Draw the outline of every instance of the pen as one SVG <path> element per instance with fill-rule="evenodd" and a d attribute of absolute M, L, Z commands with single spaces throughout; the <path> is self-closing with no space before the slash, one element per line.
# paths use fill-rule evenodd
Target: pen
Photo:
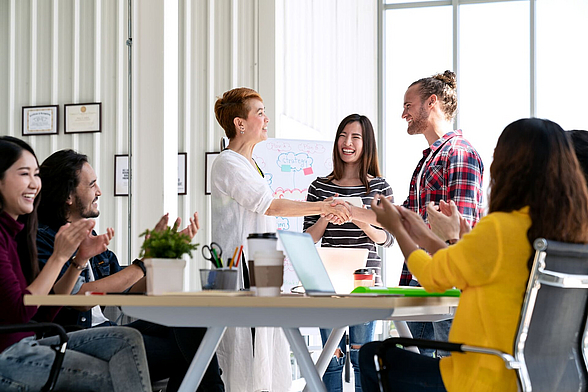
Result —
<path fill-rule="evenodd" d="M 235 264 L 235 267 L 237 267 L 241 258 L 243 247 L 243 245 L 241 245 L 239 251 L 237 258 L 237 260 Z"/>
<path fill-rule="evenodd" d="M 211 249 L 212 254 L 213 252 L 213 257 L 216 261 L 218 266 L 218 268 L 222 268 L 223 265 L 222 260 L 217 254 L 215 249 Z"/>
<path fill-rule="evenodd" d="M 106 295 L 106 293 L 104 292 L 98 292 L 90 291 L 86 291 L 85 294 L 86 296 L 93 295 Z"/>
<path fill-rule="evenodd" d="M 239 248 L 238 245 L 235 249 L 235 250 L 230 263 L 228 267 L 232 269 L 232 267 L 235 262 L 235 257 L 237 254 Z"/>

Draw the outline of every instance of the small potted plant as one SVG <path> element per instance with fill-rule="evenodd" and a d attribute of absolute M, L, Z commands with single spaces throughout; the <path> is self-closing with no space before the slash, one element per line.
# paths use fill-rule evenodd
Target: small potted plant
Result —
<path fill-rule="evenodd" d="M 142 257 L 146 268 L 146 286 L 148 294 L 161 294 L 167 292 L 174 292 L 183 291 L 184 275 L 186 260 L 182 259 L 183 254 L 187 254 L 192 258 L 192 252 L 198 248 L 199 244 L 192 244 L 190 237 L 186 234 L 177 231 L 177 225 L 172 227 L 168 227 L 162 230 L 146 230 L 139 235 L 146 238 L 141 247 L 140 257 Z"/>

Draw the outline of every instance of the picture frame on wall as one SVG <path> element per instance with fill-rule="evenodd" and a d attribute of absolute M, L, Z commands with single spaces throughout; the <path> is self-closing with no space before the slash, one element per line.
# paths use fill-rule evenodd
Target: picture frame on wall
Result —
<path fill-rule="evenodd" d="M 43 106 L 22 106 L 22 136 L 53 135 L 58 134 L 59 124 L 59 105 L 45 105 Z"/>
<path fill-rule="evenodd" d="M 179 152 L 178 155 L 178 195 L 187 195 L 187 152 Z"/>
<path fill-rule="evenodd" d="M 64 104 L 64 134 L 85 133 L 92 133 L 101 132 L 101 103 L 83 103 L 79 104 Z"/>
<path fill-rule="evenodd" d="M 210 195 L 211 193 L 211 171 L 214 160 L 217 158 L 220 153 L 221 152 L 205 152 L 205 195 Z"/>
<path fill-rule="evenodd" d="M 114 196 L 128 196 L 129 177 L 130 173 L 129 168 L 129 159 L 128 155 L 114 155 Z"/>

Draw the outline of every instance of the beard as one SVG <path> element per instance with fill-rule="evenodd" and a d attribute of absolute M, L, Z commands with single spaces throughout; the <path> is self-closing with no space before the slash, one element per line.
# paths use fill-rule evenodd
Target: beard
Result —
<path fill-rule="evenodd" d="M 83 218 L 94 218 L 98 217 L 100 213 L 98 209 L 93 209 L 92 207 L 93 201 L 94 203 L 97 199 L 97 198 L 93 200 L 91 204 L 89 206 L 85 206 L 84 207 L 83 202 L 76 194 L 75 199 L 75 205 L 78 210 L 78 214 Z"/>
<path fill-rule="evenodd" d="M 427 127 L 427 113 L 425 107 L 421 104 L 417 117 L 413 116 L 412 124 L 409 125 L 406 132 L 410 135 L 423 134 Z"/>

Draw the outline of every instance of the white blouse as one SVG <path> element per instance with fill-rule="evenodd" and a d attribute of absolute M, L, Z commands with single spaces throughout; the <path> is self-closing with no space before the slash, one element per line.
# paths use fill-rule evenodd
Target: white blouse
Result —
<path fill-rule="evenodd" d="M 243 245 L 247 256 L 247 236 L 251 233 L 275 232 L 277 227 L 275 218 L 264 215 L 273 200 L 273 194 L 267 182 L 245 157 L 231 150 L 224 150 L 214 161 L 211 173 L 212 213 L 212 240 L 218 243 L 223 251 L 223 259 L 226 264 L 234 251 L 235 247 Z M 227 328 L 217 350 L 219 365 L 223 372 L 222 376 L 227 392 L 255 392 L 260 391 L 287 392 L 291 385 L 291 373 L 289 345 L 281 329 L 271 328 L 255 328 L 255 354 L 253 349 L 251 328 Z M 239 263 L 239 283 L 242 288 L 242 263 Z"/>

